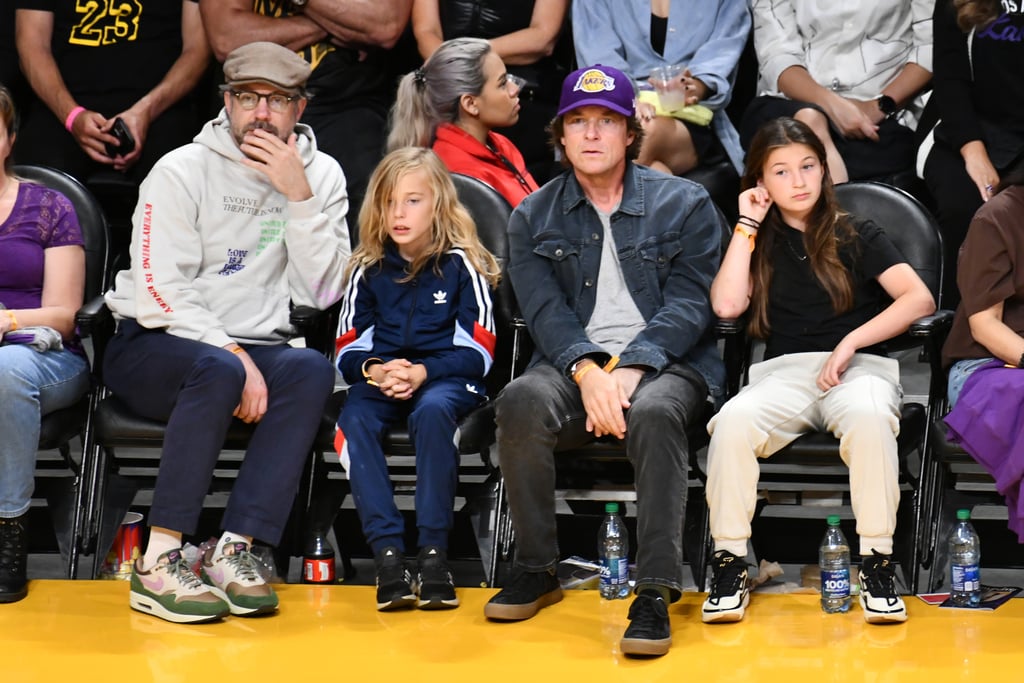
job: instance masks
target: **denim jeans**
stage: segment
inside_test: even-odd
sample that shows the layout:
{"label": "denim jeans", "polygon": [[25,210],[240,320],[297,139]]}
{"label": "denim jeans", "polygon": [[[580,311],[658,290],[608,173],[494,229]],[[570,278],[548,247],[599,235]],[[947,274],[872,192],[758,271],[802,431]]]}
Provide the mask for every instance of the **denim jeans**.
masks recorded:
{"label": "denim jeans", "polygon": [[0,519],[20,516],[29,508],[34,485],[35,458],[38,447],[41,416],[74,404],[89,389],[89,368],[85,358],[67,350],[39,352],[25,345],[7,345],[0,348]]}
{"label": "denim jeans", "polygon": [[[673,599],[678,599],[682,586],[682,531],[686,504],[689,455],[687,426],[700,412],[708,392],[704,381],[698,373],[687,365],[673,364],[660,373],[647,375],[634,393],[627,414],[626,453],[633,466],[637,499],[637,583],[653,583],[669,588]],[[555,500],[555,459],[559,450],[578,448],[592,441],[594,436],[586,431],[586,415],[576,383],[547,363],[540,363],[506,386],[495,403],[500,465],[506,485],[517,545],[516,562],[526,570],[539,571],[556,566],[558,558]]]}
{"label": "denim jeans", "polygon": [[[239,357],[223,348],[141,327],[134,320],[124,319],[105,353],[105,382],[114,394],[140,415],[167,423],[148,523],[188,534],[195,533],[208,489],[247,376]],[[246,350],[262,374],[267,387],[267,410],[253,432],[223,516],[221,528],[275,545],[279,542],[294,501],[301,472],[306,461],[333,386],[334,371],[329,361],[315,350],[279,345],[245,345]]]}
{"label": "denim jeans", "polygon": [[963,387],[967,380],[978,368],[995,359],[991,357],[984,358],[959,360],[951,366],[948,374],[947,393],[949,408],[952,409],[956,404]]}

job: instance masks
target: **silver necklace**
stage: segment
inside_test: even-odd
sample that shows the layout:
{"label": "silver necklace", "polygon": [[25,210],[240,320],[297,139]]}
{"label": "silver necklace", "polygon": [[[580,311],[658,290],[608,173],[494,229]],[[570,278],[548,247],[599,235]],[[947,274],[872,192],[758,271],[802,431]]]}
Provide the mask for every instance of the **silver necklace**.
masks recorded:
{"label": "silver necklace", "polygon": [[801,262],[807,260],[808,256],[806,253],[802,255],[796,250],[788,236],[783,236],[783,240],[785,243],[789,251],[796,260]]}

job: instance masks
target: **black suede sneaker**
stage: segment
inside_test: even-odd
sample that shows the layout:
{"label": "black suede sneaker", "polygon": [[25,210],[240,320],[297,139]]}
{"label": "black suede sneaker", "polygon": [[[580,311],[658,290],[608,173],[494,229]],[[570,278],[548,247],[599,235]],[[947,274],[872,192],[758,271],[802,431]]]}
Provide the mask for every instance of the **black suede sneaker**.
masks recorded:
{"label": "black suede sneaker", "polygon": [[712,572],[712,584],[708,596],[702,605],[702,619],[704,623],[725,622],[734,622],[742,620],[749,601],[748,566],[745,560],[725,550],[720,550],[714,554],[711,564]]}
{"label": "black suede sneaker", "polygon": [[403,554],[394,546],[385,548],[375,557],[377,590],[376,592],[377,610],[386,611],[412,606],[416,601],[416,596],[411,586],[411,575],[404,563]]}
{"label": "black suede sneaker", "polygon": [[514,621],[532,618],[541,608],[560,602],[564,596],[554,568],[539,572],[527,571],[521,568],[516,568],[505,587],[485,605],[484,613],[487,618],[506,621]]}
{"label": "black suede sneaker", "polygon": [[415,591],[417,595],[416,607],[427,610],[448,609],[457,607],[459,602],[455,589],[452,572],[447,562],[445,550],[434,546],[426,546],[420,550],[417,560],[417,571],[415,579]]}
{"label": "black suede sneaker", "polygon": [[662,597],[654,591],[644,590],[634,600],[629,609],[628,616],[630,623],[620,642],[620,648],[623,654],[633,656],[660,656],[667,653],[672,643],[670,624],[666,603]]}

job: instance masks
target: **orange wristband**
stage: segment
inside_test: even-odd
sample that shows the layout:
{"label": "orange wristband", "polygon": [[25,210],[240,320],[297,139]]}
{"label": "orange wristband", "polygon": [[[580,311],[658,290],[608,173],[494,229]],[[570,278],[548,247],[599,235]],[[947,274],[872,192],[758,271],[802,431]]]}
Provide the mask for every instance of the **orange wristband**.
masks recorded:
{"label": "orange wristband", "polygon": [[596,363],[591,363],[586,365],[575,373],[573,376],[573,379],[575,383],[579,384],[583,376],[593,369],[599,367]]}
{"label": "orange wristband", "polygon": [[754,250],[757,230],[742,224],[738,223],[735,228],[735,232],[746,236],[749,242],[749,248],[751,252]]}
{"label": "orange wristband", "polygon": [[8,309],[4,309],[4,313],[9,317],[10,323],[11,325],[9,329],[12,331],[19,329],[19,324],[15,315],[12,311]]}

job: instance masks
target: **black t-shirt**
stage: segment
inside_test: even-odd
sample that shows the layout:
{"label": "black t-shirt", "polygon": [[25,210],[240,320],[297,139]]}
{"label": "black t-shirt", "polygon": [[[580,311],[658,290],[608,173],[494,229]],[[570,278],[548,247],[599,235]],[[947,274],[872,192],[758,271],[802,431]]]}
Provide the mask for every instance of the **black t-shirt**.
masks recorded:
{"label": "black t-shirt", "polygon": [[[839,257],[852,276],[854,303],[849,311],[836,315],[827,292],[813,274],[803,242],[803,233],[786,225],[776,239],[772,252],[773,274],[770,286],[768,319],[772,332],[766,342],[765,359],[789,353],[832,351],[848,333],[874,317],[888,302],[886,293],[875,279],[891,266],[907,261],[877,225],[870,221],[850,217],[857,239],[840,248]],[[859,350],[863,352],[885,354],[884,345],[878,345]]]}
{"label": "black t-shirt", "polygon": [[[535,0],[439,0],[439,10],[444,40],[460,37],[473,37],[491,39],[527,28],[531,25]],[[558,101],[562,81],[569,71],[563,67],[566,55],[558,54],[566,41],[561,41],[554,54],[527,65],[507,65],[508,72],[525,79],[527,83],[523,97],[545,101]]]}
{"label": "black t-shirt", "polygon": [[181,24],[182,4],[181,0],[153,0],[73,2],[65,0],[16,0],[18,8],[47,11],[54,15],[51,49],[61,75],[68,89],[79,104],[110,115],[131,106],[160,82],[180,55],[182,46]]}
{"label": "black t-shirt", "polygon": [[[362,53],[355,49],[338,47],[325,40],[310,45],[298,51],[299,55],[312,65],[312,72],[306,86],[313,96],[309,106],[315,110],[323,108],[332,109],[342,108],[347,104],[366,104],[368,98],[384,108],[388,97],[387,70],[383,50],[369,48]],[[253,0],[254,13],[265,16],[280,17],[294,14],[290,0]]]}

